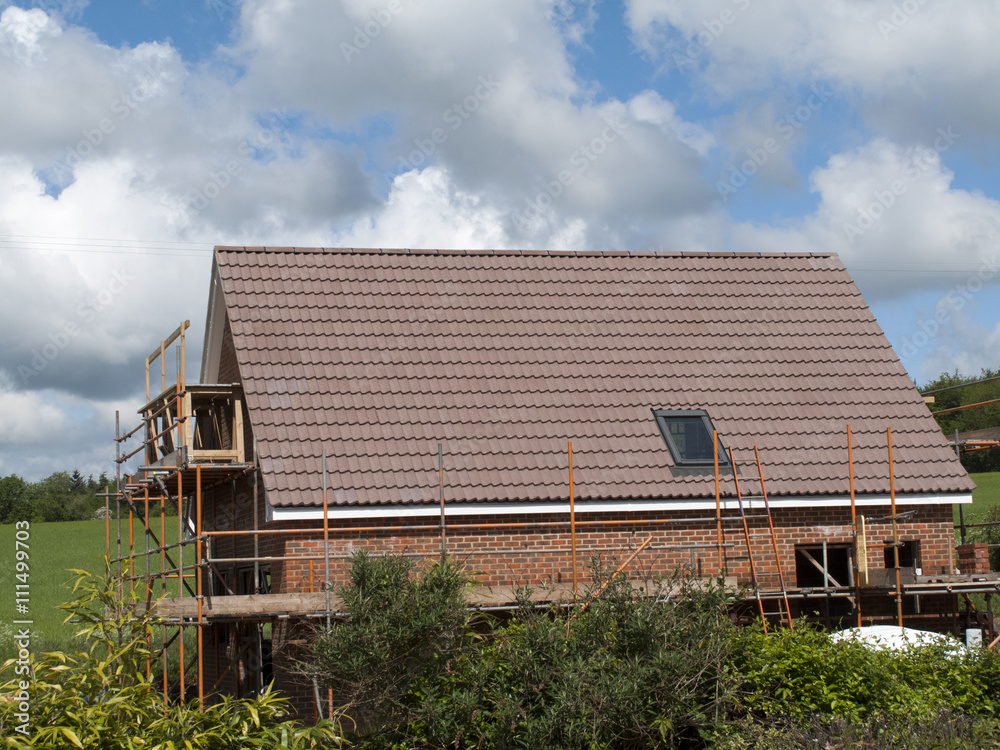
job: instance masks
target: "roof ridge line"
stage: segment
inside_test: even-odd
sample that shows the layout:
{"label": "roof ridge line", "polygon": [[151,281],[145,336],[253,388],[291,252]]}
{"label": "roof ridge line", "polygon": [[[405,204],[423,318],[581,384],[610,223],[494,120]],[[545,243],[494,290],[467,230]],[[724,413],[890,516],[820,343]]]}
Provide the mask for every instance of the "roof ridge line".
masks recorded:
{"label": "roof ridge line", "polygon": [[786,252],[680,251],[646,250],[629,251],[617,250],[540,250],[518,249],[431,249],[409,248],[355,248],[276,246],[238,246],[216,245],[214,251],[254,253],[377,255],[480,256],[565,257],[641,257],[728,258],[827,258],[838,257],[836,252]]}

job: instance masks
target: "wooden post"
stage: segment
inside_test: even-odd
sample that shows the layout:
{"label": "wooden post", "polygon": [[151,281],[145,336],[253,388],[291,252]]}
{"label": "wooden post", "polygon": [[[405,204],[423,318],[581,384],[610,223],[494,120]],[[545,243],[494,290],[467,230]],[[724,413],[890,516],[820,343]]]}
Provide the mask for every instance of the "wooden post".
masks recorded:
{"label": "wooden post", "polygon": [[[253,528],[254,532],[259,530],[259,488],[260,464],[257,446],[257,439],[254,435],[253,446],[254,465],[253,484]],[[253,533],[254,579],[253,592],[255,595],[260,593],[260,564],[259,559],[260,555],[259,544],[260,534]]]}
{"label": "wooden post", "polygon": [[[177,566],[178,572],[177,576],[178,584],[178,597],[183,597],[184,575],[184,560],[183,531],[184,516],[182,484],[182,473],[178,470],[177,477],[178,484],[177,497],[178,521],[178,562]],[[183,619],[181,616],[178,620],[179,678],[180,702],[184,703],[186,699],[185,680],[185,665]]]}
{"label": "wooden post", "polygon": [[[151,604],[150,546],[149,509],[149,494],[148,485],[144,489],[144,515],[143,519],[145,534],[145,552],[144,556],[145,564],[145,575],[144,579],[145,587],[144,603],[148,612]],[[146,631],[147,650],[151,653],[152,637],[152,627],[147,624]],[[151,671],[151,658],[147,654],[146,663],[146,675],[147,681],[150,677]]]}
{"label": "wooden post", "polygon": [[324,571],[325,577],[324,588],[325,592],[326,624],[328,630],[331,625],[330,579],[329,544],[329,526],[327,480],[327,458],[325,448],[322,454],[322,478],[323,482],[322,489],[323,517],[324,552]]}
{"label": "wooden post", "polygon": [[[120,415],[120,411],[116,411],[115,415],[116,427],[116,506],[116,524],[117,530],[116,555],[118,559],[119,570],[120,569],[121,547],[121,502],[122,492],[121,469]],[[118,593],[121,594],[120,583]]]}
{"label": "wooden post", "polygon": [[130,601],[134,600],[135,591],[134,570],[134,516],[131,502],[128,510],[129,532],[129,579]]}
{"label": "wooden post", "polygon": [[[958,504],[960,529],[960,539],[963,546],[966,542],[966,527],[964,517],[963,504]],[[961,459],[961,451],[959,445],[959,432],[956,427],[954,434],[955,448],[956,456],[960,462]],[[952,531],[952,537],[954,534]]]}
{"label": "wooden post", "polygon": [[110,555],[110,506],[109,502],[110,492],[110,485],[106,485],[105,490],[105,516],[106,538],[106,555]]}
{"label": "wooden post", "polygon": [[858,571],[857,582],[859,586],[867,586],[869,577],[868,574],[867,549],[865,517],[860,515],[857,520],[856,543],[856,551],[858,567]]}
{"label": "wooden post", "polygon": [[[165,547],[167,543],[165,533],[165,503],[166,499],[161,491],[159,502],[160,506],[160,547],[161,569],[160,574],[161,590],[160,595],[165,597],[167,592],[166,577],[166,552]],[[163,698],[165,710],[168,704],[169,698],[168,694],[169,690],[167,670],[168,663],[166,625],[161,625],[162,659]]]}

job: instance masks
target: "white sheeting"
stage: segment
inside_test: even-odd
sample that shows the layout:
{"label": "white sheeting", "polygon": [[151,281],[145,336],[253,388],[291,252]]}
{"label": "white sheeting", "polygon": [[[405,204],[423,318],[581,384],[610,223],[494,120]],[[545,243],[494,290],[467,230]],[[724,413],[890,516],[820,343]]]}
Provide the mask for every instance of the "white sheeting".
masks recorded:
{"label": "white sheeting", "polygon": [[873,648],[900,650],[915,646],[944,646],[957,650],[963,647],[957,640],[948,635],[895,626],[866,626],[868,627],[852,628],[832,633],[830,638],[836,641],[849,639],[858,641]]}

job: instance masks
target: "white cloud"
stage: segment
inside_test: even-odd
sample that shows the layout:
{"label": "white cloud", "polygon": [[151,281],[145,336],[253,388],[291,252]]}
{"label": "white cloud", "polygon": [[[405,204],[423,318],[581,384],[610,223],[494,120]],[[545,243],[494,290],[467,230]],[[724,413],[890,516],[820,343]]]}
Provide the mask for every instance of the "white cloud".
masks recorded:
{"label": "white cloud", "polygon": [[45,401],[39,393],[25,393],[15,391],[11,384],[11,377],[0,369],[0,430],[0,443],[6,448],[22,445],[36,445],[61,432],[65,432],[69,426],[68,416],[64,411]]}
{"label": "white cloud", "polygon": [[[952,186],[953,175],[941,164],[941,151],[931,145],[909,149],[879,138],[862,147],[830,158],[826,166],[816,169],[811,176],[811,189],[819,194],[820,203],[814,214],[778,227],[747,223],[734,228],[737,243],[744,249],[767,249],[824,252],[836,251],[852,271],[870,300],[901,295],[920,289],[941,288],[957,278],[974,274],[995,256],[1000,230],[1000,201]],[[947,149],[947,140],[942,134],[936,142],[940,149]]]}
{"label": "white cloud", "polygon": [[[508,228],[516,245],[532,240],[512,225],[514,218],[557,191],[558,213],[571,217],[586,216],[613,223],[624,210],[646,216],[682,216],[710,205],[710,192],[700,188],[700,155],[712,140],[708,133],[678,116],[670,104],[649,91],[630,101],[592,102],[586,87],[574,77],[560,23],[561,3],[511,2],[397,2],[306,3],[294,6],[269,0],[257,0],[245,6],[241,38],[233,50],[248,67],[242,84],[263,106],[305,108],[334,127],[357,130],[375,115],[392,128],[368,151],[383,171],[401,172],[441,166],[458,189],[468,194],[490,193],[491,203],[513,217]],[[560,173],[566,173],[563,188],[546,189],[559,181]],[[616,132],[607,128],[612,121],[621,123]]]}
{"label": "white cloud", "polygon": [[105,472],[110,476],[114,476],[114,418],[116,409],[121,410],[123,423],[130,427],[139,420],[134,411],[138,405],[119,401],[93,402],[61,393],[49,391],[22,392],[12,387],[12,378],[0,369],[0,475],[17,474],[32,481],[58,471],[80,470],[84,476]]}
{"label": "white cloud", "polygon": [[348,232],[337,235],[333,242],[336,246],[453,249],[493,249],[505,247],[507,242],[501,213],[496,209],[484,204],[484,199],[458,191],[449,182],[448,175],[439,168],[432,167],[421,171],[412,171],[395,177],[388,200],[376,214],[359,219]]}
{"label": "white cloud", "polygon": [[969,135],[995,142],[1000,120],[1000,99],[992,95],[1000,66],[994,43],[1000,32],[1000,6],[968,0],[833,0],[805,4],[790,0],[775,0],[765,3],[740,0],[628,0],[626,17],[638,43],[669,72],[700,70],[700,82],[721,98],[735,98],[748,93],[771,92],[780,84],[798,85],[823,80],[831,82],[844,96],[854,100],[869,119],[897,139],[921,138],[927,118],[950,123]]}
{"label": "white cloud", "polygon": [[14,6],[4,10],[0,17],[0,36],[3,54],[25,64],[31,64],[45,58],[45,53],[39,41],[43,36],[54,37],[59,36],[62,31],[58,24],[51,20],[45,12],[39,9],[25,10]]}
{"label": "white cloud", "polygon": [[698,124],[685,121],[677,115],[674,105],[670,102],[663,99],[657,92],[647,90],[639,94],[628,102],[629,113],[638,121],[656,125],[690,148],[701,157],[706,157],[709,151],[715,144],[715,138],[710,132]]}
{"label": "white cloud", "polygon": [[[752,179],[756,186],[793,189],[802,185],[795,163],[794,156],[805,135],[804,125],[795,111],[801,106],[812,117],[817,111],[805,105],[778,106],[771,100],[757,107],[740,110],[725,124],[721,138],[725,146],[721,160],[722,168],[717,181],[717,190],[726,200],[730,195],[728,188],[736,191]],[[819,107],[822,103],[817,96],[812,101]]]}
{"label": "white cloud", "polygon": [[[941,299],[933,311],[928,311],[927,315],[918,317],[900,347],[900,354],[905,364],[909,361],[919,367],[919,382],[929,382],[943,373],[956,371],[968,375],[975,375],[986,369],[997,369],[998,361],[997,353],[1000,349],[1000,322],[991,328],[975,320],[966,312],[978,302],[976,291],[966,288],[963,293],[953,292]],[[1000,268],[994,268],[993,275],[1000,272]]]}

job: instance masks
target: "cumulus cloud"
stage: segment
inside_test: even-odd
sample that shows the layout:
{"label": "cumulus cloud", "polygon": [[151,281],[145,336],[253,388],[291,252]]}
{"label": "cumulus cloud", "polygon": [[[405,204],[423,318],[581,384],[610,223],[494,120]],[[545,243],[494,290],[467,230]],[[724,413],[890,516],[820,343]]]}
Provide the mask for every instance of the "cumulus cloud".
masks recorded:
{"label": "cumulus cloud", "polygon": [[347,231],[337,235],[333,244],[345,247],[374,247],[464,249],[492,249],[504,247],[506,240],[501,213],[495,208],[483,204],[482,198],[457,191],[449,180],[447,174],[436,166],[424,170],[407,172],[396,177],[386,203],[376,214],[362,217]]}
{"label": "cumulus cloud", "polygon": [[557,201],[560,214],[616,217],[626,205],[634,212],[679,216],[708,206],[711,194],[696,188],[701,167],[698,156],[712,140],[708,133],[683,119],[653,91],[643,93],[630,102],[591,102],[587,87],[575,78],[559,18],[592,16],[592,6],[565,9],[561,3],[512,2],[470,4],[452,0],[430,4],[405,0],[385,5],[377,2],[306,3],[292,11],[288,4],[258,0],[244,7],[240,39],[232,52],[248,66],[242,85],[262,99],[260,106],[280,107],[292,102],[342,129],[360,128],[377,112],[388,130],[372,154],[390,183],[395,174],[436,166],[446,170],[457,187],[466,194],[489,193],[493,202],[511,215],[508,227],[516,244],[534,240],[515,219],[526,212],[538,219],[549,200]]}
{"label": "cumulus cloud", "polygon": [[1000,68],[1000,60],[995,53],[995,40],[1000,32],[1000,6],[965,0],[944,3],[931,0],[833,0],[804,4],[789,0],[760,3],[749,0],[628,0],[626,17],[637,43],[670,73],[697,72],[700,83],[719,98],[733,98],[751,92],[771,91],[777,86],[827,81],[856,104],[869,120],[897,140],[921,138],[920,127],[928,118],[953,124],[968,135],[995,143],[1000,121],[1000,100],[983,92],[992,91]]}
{"label": "cumulus cloud", "polygon": [[[194,68],[167,42],[111,47],[61,13],[8,6],[0,13],[0,79],[7,115],[0,124],[0,281],[0,315],[11,324],[0,359],[11,416],[39,408],[45,434],[30,436],[19,426],[20,445],[38,447],[58,433],[79,436],[103,419],[97,412],[117,398],[133,412],[142,396],[142,358],[185,317],[193,319],[188,342],[200,342],[212,244],[389,245],[420,247],[602,247],[627,245],[639,222],[688,217],[711,203],[710,191],[693,187],[712,136],[685,120],[653,91],[629,101],[593,101],[568,62],[567,45],[581,43],[596,19],[594,3],[466,3],[286,2],[254,0],[243,3],[231,46]],[[60,447],[58,461],[93,462],[93,456]],[[190,344],[189,371],[196,371],[198,346]]]}
{"label": "cumulus cloud", "polygon": [[[13,387],[10,375],[0,369],[0,475],[16,474],[29,479],[45,476],[55,471],[79,469],[84,475],[114,474],[114,417],[116,409],[122,410],[123,422],[130,425],[138,419],[133,406],[113,401],[96,403],[60,392],[44,391],[24,392]],[[53,464],[53,457],[59,454],[73,463]]]}
{"label": "cumulus cloud", "polygon": [[[47,388],[106,398],[138,387],[127,383],[141,369],[141,358],[149,351],[157,329],[175,327],[179,309],[190,308],[203,294],[190,288],[190,274],[207,274],[209,255],[182,253],[169,262],[174,250],[102,242],[109,226],[125,241],[130,237],[170,236],[169,217],[156,189],[129,189],[144,182],[144,176],[126,161],[93,161],[79,167],[79,179],[56,199],[48,196],[26,160],[0,159],[0,247],[0,274],[5,292],[0,299],[0,317],[19,324],[8,326],[0,356],[0,366],[13,377],[13,386],[25,389]],[[68,243],[61,240],[63,236],[92,239]]]}
{"label": "cumulus cloud", "polygon": [[[896,297],[922,289],[939,288],[953,279],[973,275],[996,257],[997,240],[1000,235],[1000,201],[952,186],[953,175],[942,163],[942,154],[955,144],[958,134],[943,128],[925,147],[905,147],[879,138],[860,148],[831,157],[825,166],[814,170],[810,178],[811,190],[819,195],[819,204],[814,214],[780,225],[743,224],[734,229],[738,244],[747,249],[799,249],[803,251],[838,252],[870,300]],[[992,276],[989,283],[996,284],[1000,279]]]}

